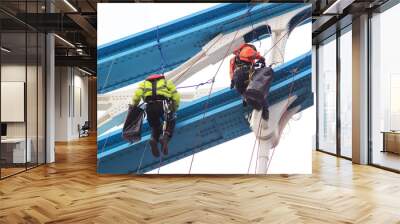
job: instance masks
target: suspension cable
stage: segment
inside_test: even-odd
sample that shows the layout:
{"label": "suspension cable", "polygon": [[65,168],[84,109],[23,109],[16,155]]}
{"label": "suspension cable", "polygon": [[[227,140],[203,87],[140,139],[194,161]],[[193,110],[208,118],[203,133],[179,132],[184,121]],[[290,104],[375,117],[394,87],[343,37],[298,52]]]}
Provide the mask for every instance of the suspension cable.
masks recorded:
{"label": "suspension cable", "polygon": [[159,27],[158,25],[156,30],[157,40],[157,46],[160,53],[161,59],[161,69],[163,75],[165,71],[165,67],[166,61],[162,51],[161,46],[159,34]]}

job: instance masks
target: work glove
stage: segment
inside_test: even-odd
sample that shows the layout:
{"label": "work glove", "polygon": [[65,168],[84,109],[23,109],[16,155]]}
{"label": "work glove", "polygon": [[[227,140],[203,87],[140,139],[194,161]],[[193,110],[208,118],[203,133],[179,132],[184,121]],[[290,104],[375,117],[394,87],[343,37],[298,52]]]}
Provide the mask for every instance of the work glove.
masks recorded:
{"label": "work glove", "polygon": [[259,59],[258,62],[261,66],[261,67],[265,67],[265,58],[263,57]]}

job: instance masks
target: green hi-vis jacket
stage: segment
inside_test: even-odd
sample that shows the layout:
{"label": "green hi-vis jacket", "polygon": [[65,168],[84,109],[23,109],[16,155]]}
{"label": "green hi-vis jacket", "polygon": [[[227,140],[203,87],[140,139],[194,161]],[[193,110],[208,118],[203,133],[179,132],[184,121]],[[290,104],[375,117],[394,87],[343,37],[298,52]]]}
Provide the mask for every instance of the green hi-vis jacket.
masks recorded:
{"label": "green hi-vis jacket", "polygon": [[[180,95],[177,91],[175,86],[172,81],[162,78],[157,80],[156,81],[156,95],[165,97],[172,100],[175,106],[175,109],[178,109],[180,101]],[[138,105],[142,99],[144,100],[147,96],[152,96],[152,82],[147,80],[141,82],[135,92],[132,99],[134,105]]]}

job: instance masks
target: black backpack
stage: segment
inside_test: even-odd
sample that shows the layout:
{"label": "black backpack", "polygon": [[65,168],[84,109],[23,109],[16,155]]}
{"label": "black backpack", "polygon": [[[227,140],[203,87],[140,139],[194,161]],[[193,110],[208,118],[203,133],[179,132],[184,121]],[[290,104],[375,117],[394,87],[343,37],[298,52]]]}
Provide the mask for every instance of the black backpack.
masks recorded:
{"label": "black backpack", "polygon": [[244,94],[247,103],[255,109],[257,110],[261,110],[266,104],[267,106],[267,99],[269,92],[270,84],[272,83],[273,77],[273,72],[272,68],[268,67],[262,67],[258,69],[256,69]]}

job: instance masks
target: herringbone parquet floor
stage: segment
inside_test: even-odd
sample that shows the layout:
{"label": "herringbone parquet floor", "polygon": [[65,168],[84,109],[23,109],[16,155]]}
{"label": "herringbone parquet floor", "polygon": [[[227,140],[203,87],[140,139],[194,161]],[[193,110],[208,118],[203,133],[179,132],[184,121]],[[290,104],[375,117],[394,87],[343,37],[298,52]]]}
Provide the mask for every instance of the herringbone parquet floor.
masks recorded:
{"label": "herringbone parquet floor", "polygon": [[318,152],[314,153],[314,175],[268,176],[166,176],[161,177],[151,176],[144,177],[96,175],[96,143],[94,137],[77,142],[57,145],[57,163],[43,166],[4,180],[0,181],[0,223],[152,223],[375,223],[400,223],[400,175],[371,167],[354,165],[348,161]]}

